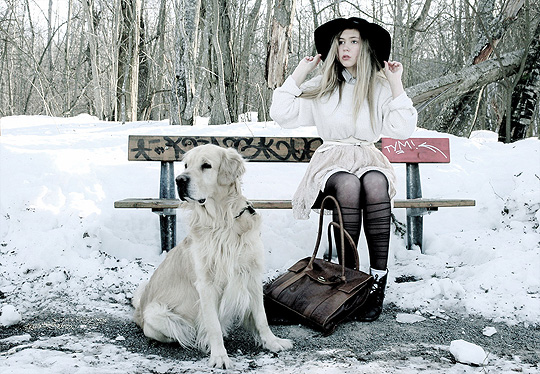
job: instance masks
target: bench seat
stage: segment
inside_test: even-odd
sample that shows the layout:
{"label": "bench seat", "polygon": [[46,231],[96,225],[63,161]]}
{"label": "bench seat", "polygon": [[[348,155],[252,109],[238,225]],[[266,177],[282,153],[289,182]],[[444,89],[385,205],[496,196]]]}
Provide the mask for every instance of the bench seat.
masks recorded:
{"label": "bench seat", "polygon": [[[425,208],[431,210],[436,210],[441,207],[458,207],[475,206],[475,200],[463,199],[439,199],[418,198],[414,199],[395,199],[393,208]],[[135,208],[159,210],[164,209],[174,209],[179,208],[182,203],[179,199],[140,198],[131,198],[117,201],[113,204],[115,208]],[[291,200],[249,200],[255,209],[292,209]]]}

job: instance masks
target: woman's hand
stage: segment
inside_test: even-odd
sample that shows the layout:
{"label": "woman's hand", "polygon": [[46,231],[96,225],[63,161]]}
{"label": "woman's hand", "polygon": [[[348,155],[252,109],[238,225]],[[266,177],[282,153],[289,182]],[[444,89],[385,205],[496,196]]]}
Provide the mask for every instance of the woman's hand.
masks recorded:
{"label": "woman's hand", "polygon": [[308,56],[302,59],[294,71],[292,76],[298,86],[300,86],[305,80],[309,73],[313,71],[321,61],[321,55],[317,54],[316,56]]}
{"label": "woman's hand", "polygon": [[395,98],[402,94],[404,91],[403,85],[401,80],[403,71],[403,67],[401,63],[396,61],[392,61],[388,62],[385,60],[384,73],[390,85],[391,90],[393,98]]}

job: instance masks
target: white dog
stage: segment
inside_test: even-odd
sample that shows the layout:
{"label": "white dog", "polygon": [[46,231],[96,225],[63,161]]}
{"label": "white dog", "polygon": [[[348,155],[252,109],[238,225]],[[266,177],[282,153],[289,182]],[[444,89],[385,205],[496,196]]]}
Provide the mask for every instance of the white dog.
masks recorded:
{"label": "white dog", "polygon": [[185,170],[176,179],[179,196],[192,211],[189,235],[177,246],[171,250],[152,276],[148,284],[140,287],[133,299],[135,309],[134,320],[143,330],[146,336],[162,342],[179,342],[182,347],[197,347],[210,353],[209,366],[228,369],[232,365],[223,343],[223,336],[240,320],[254,334],[255,340],[265,348],[274,352],[292,348],[291,340],[277,338],[271,331],[268,325],[263,304],[262,280],[263,264],[263,247],[260,235],[260,218],[241,193],[240,179],[245,171],[244,160],[234,149],[226,149],[211,145],[202,145],[191,150],[184,156]]}

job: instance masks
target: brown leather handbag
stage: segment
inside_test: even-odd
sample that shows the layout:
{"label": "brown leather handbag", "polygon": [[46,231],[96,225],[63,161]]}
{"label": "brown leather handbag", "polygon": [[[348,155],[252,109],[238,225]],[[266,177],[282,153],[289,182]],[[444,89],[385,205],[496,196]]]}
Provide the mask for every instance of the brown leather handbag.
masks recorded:
{"label": "brown leather handbag", "polygon": [[[321,203],[318,234],[313,255],[300,260],[279,277],[264,287],[265,306],[269,319],[279,320],[279,316],[283,315],[285,320],[295,319],[299,322],[320,330],[326,335],[330,335],[339,323],[360,308],[367,298],[373,281],[373,277],[359,270],[358,257],[356,255],[356,265],[353,269],[331,262],[332,250],[331,230],[333,226],[339,230],[341,247],[341,259],[345,258],[345,239],[346,237],[355,249],[353,238],[343,229],[343,222],[340,208],[336,199],[328,195]],[[329,251],[329,260],[316,258],[321,241],[324,210],[325,204],[331,200],[335,203],[340,223],[331,222],[328,227]]]}

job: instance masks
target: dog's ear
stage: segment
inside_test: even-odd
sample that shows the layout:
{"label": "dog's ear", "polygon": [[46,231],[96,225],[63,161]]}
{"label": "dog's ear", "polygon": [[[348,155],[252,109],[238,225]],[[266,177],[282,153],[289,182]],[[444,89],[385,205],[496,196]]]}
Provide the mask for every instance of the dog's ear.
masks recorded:
{"label": "dog's ear", "polygon": [[218,182],[223,185],[229,185],[242,176],[245,172],[245,166],[244,161],[242,157],[235,149],[231,148],[227,148],[225,151],[225,155],[221,163],[218,176]]}

